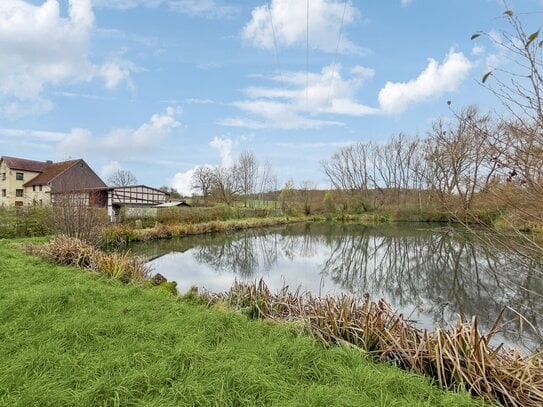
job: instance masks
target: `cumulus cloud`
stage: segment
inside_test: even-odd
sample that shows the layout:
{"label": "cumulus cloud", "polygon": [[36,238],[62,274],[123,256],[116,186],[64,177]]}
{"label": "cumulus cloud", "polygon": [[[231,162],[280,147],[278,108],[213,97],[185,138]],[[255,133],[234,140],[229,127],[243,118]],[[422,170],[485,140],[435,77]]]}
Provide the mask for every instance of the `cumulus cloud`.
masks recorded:
{"label": "cumulus cloud", "polygon": [[192,185],[192,178],[196,169],[196,167],[188,170],[184,172],[180,172],[176,173],[170,181],[170,185],[174,188],[181,194],[185,196],[191,196],[194,192]]}
{"label": "cumulus cloud", "polygon": [[[233,140],[232,138],[225,136],[216,136],[209,142],[209,146],[217,150],[219,153],[221,161],[221,166],[225,167],[229,167],[233,165],[235,161],[235,156],[233,150],[234,145],[237,144],[237,140]],[[197,168],[196,166],[184,172],[179,172],[174,175],[170,182],[171,186],[179,191],[183,195],[189,196],[193,194],[192,182],[192,178]],[[203,165],[210,168],[216,168],[216,166],[208,164]]]}
{"label": "cumulus cloud", "polygon": [[[89,81],[96,77],[101,77],[109,88],[113,88],[128,77],[130,72],[111,63],[100,66],[92,63],[88,57],[89,42],[94,23],[94,16],[91,6],[91,0],[69,0],[69,8],[68,17],[61,17],[58,0],[46,0],[42,5],[36,6],[21,0],[0,1],[0,87],[0,98],[8,99],[3,108],[5,114],[19,115],[25,107],[29,110],[48,111],[52,106],[43,96],[45,88],[67,82]],[[29,106],[33,103],[38,104],[37,108]]]}
{"label": "cumulus cloud", "polygon": [[225,167],[229,167],[233,165],[235,160],[233,153],[233,145],[234,143],[232,139],[227,137],[219,137],[215,136],[213,140],[208,144],[213,148],[217,149],[219,151],[221,159],[221,165]]}
{"label": "cumulus cloud", "polygon": [[286,129],[310,129],[333,125],[342,125],[341,121],[321,120],[314,117],[323,114],[331,114],[355,116],[364,116],[378,113],[378,109],[367,106],[356,101],[356,95],[367,79],[373,77],[375,73],[373,69],[361,66],[356,66],[350,70],[350,76],[347,80],[341,76],[341,66],[337,65],[335,69],[331,66],[326,66],[319,73],[293,72],[285,72],[274,75],[270,78],[278,86],[270,87],[250,87],[245,89],[245,93],[250,99],[236,102],[231,104],[246,113],[258,118],[240,117],[223,119],[219,123],[223,125],[256,129],[268,127]]}
{"label": "cumulus cloud", "polygon": [[113,158],[121,156],[127,158],[152,151],[154,151],[159,147],[161,140],[170,135],[173,130],[181,125],[177,118],[181,112],[180,108],[168,107],[162,114],[154,114],[148,122],[143,124],[138,129],[116,129],[101,137],[96,137],[89,130],[83,129],[74,129],[61,141],[57,144],[57,150],[60,156],[76,156],[97,154]]}
{"label": "cumulus cloud", "polygon": [[446,92],[455,91],[465,78],[467,74],[472,67],[472,63],[460,52],[450,51],[441,64],[433,59],[429,59],[428,65],[424,71],[415,79],[407,82],[387,82],[385,86],[380,90],[378,97],[379,102],[382,112],[386,114],[398,114],[403,112],[413,104],[424,101],[440,95]]}
{"label": "cumulus cloud", "polygon": [[[305,1],[278,0],[272,0],[270,8],[267,3],[252,10],[252,18],[245,26],[241,35],[244,40],[255,47],[265,49],[274,49],[274,33],[277,47],[305,46],[307,33],[307,5]],[[345,27],[358,17],[359,13],[352,3],[333,0],[312,0],[310,5],[309,18],[309,41],[312,48],[327,52],[336,52],[338,38],[342,20]],[[338,50],[343,53],[363,53],[367,51],[351,42],[343,31]]]}

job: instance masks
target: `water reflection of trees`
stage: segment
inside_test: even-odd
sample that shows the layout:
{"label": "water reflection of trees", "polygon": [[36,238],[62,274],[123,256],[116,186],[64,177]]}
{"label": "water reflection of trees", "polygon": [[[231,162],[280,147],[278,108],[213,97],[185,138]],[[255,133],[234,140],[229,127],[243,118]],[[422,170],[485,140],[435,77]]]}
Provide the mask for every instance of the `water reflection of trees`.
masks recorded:
{"label": "water reflection of trees", "polygon": [[256,270],[269,271],[277,261],[278,252],[277,237],[276,233],[267,233],[257,232],[253,230],[247,230],[236,234],[231,238],[226,240],[220,244],[207,245],[198,247],[194,255],[195,258],[198,262],[207,264],[219,272],[230,272],[245,278],[252,276]]}
{"label": "water reflection of trees", "polygon": [[[521,313],[536,326],[541,324],[543,292],[536,262],[528,263],[514,253],[495,253],[459,234],[451,235],[451,231],[438,233],[414,233],[410,236],[397,236],[370,232],[358,235],[336,236],[333,242],[331,254],[322,267],[322,271],[330,276],[334,282],[356,296],[367,292],[374,296],[382,296],[397,307],[407,310],[417,306],[424,312],[430,313],[435,321],[440,323],[453,321],[458,314],[467,316],[478,315],[481,322],[488,327],[504,306],[509,306]],[[516,331],[521,327],[517,318]]]}
{"label": "water reflection of trees", "polygon": [[183,250],[193,249],[197,261],[208,265],[217,271],[233,273],[245,279],[269,272],[281,257],[292,260],[303,257],[325,256],[320,272],[343,290],[357,296],[369,293],[373,298],[382,297],[405,312],[416,309],[440,323],[454,321],[458,313],[467,316],[478,315],[483,326],[489,327],[504,306],[509,306],[521,313],[536,326],[541,326],[543,311],[543,281],[541,277],[541,268],[534,259],[527,259],[514,252],[499,250],[477,243],[453,229],[420,229],[396,228],[391,226],[377,227],[345,226],[322,224],[299,224],[264,230],[251,229],[230,234],[207,235],[196,239],[186,239],[182,245]]}
{"label": "water reflection of trees", "polygon": [[209,244],[196,247],[194,256],[197,261],[208,265],[219,272],[230,272],[245,278],[249,278],[257,272],[269,272],[281,256],[292,260],[300,256],[309,257],[314,256],[322,239],[317,235],[311,234],[310,225],[300,224],[282,229],[261,230],[251,229],[238,232],[227,236],[214,244]]}

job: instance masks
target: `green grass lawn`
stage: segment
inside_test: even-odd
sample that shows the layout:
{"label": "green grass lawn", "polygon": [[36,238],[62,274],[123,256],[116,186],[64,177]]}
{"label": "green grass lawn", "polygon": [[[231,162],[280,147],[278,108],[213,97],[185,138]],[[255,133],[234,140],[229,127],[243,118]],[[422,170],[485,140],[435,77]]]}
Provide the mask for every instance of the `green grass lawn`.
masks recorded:
{"label": "green grass lawn", "polygon": [[0,406],[269,406],[464,406],[479,405],[468,396],[439,390],[423,378],[383,364],[374,364],[354,350],[343,347],[327,348],[292,328],[251,320],[230,311],[204,308],[180,302],[155,290],[123,285],[116,281],[97,277],[74,268],[57,266],[27,255],[14,248],[10,241],[0,239]]}

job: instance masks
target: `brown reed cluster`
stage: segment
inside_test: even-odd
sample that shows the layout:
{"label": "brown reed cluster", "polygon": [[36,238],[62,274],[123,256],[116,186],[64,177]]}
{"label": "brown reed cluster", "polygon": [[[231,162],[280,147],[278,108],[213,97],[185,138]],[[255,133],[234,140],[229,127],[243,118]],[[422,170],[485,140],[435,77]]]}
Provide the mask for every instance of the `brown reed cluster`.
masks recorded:
{"label": "brown reed cluster", "polygon": [[432,332],[419,329],[405,319],[382,300],[374,302],[367,297],[360,301],[348,296],[334,297],[315,297],[308,293],[292,292],[286,286],[276,294],[271,293],[262,280],[258,283],[235,283],[227,293],[219,294],[203,293],[199,297],[207,299],[208,303],[225,302],[253,317],[284,321],[289,320],[302,321],[318,339],[328,344],[345,343],[358,347],[377,359],[391,362],[400,367],[426,375],[436,380],[438,384],[446,388],[465,388],[474,395],[506,406],[543,407],[543,356],[539,351],[526,356],[516,350],[490,345],[491,338],[500,328],[501,314],[488,334],[480,334],[475,316],[468,324],[459,320],[456,326],[436,329]]}
{"label": "brown reed cluster", "polygon": [[42,245],[25,245],[27,252],[46,258],[58,264],[69,265],[79,267],[100,274],[115,278],[125,283],[136,281],[143,281],[149,278],[151,271],[144,259],[132,255],[128,252],[104,252],[97,249],[93,246],[75,238],[62,235],[57,235],[49,242]]}

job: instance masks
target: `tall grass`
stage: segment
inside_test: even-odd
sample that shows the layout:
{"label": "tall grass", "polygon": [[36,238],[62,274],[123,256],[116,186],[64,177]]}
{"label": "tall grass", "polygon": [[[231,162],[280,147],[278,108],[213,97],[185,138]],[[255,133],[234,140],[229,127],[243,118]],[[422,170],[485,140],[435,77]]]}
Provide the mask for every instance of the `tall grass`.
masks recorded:
{"label": "tall grass", "polygon": [[107,247],[121,247],[135,241],[146,241],[191,235],[218,232],[225,232],[253,228],[281,225],[301,221],[308,220],[308,218],[291,218],[279,217],[277,218],[252,218],[240,220],[215,221],[200,223],[177,224],[171,225],[163,224],[159,224],[153,228],[145,229],[134,229],[127,225],[114,225],[107,227],[104,231],[102,239],[103,245]]}
{"label": "tall grass", "polygon": [[27,251],[33,254],[37,254],[50,260],[57,264],[74,266],[117,279],[125,283],[136,281],[143,281],[149,278],[150,274],[150,269],[142,258],[130,255],[127,251],[123,253],[117,252],[103,252],[95,248],[95,247],[76,238],[70,237],[64,235],[60,235],[55,237],[47,243],[39,245],[26,245]]}
{"label": "tall grass", "polygon": [[285,321],[295,320],[302,321],[314,335],[324,343],[333,344],[347,343],[356,346],[376,358],[431,377],[444,388],[462,388],[477,396],[508,406],[523,407],[539,407],[543,405],[543,356],[540,351],[526,356],[513,349],[505,349],[502,345],[495,347],[490,344],[500,325],[500,317],[488,334],[481,334],[475,317],[469,323],[459,320],[455,327],[439,328],[432,332],[416,328],[382,300],[374,302],[367,297],[361,302],[348,296],[319,298],[308,293],[290,292],[287,287],[273,295],[262,280],[258,283],[236,283],[227,293],[219,294],[204,293],[201,298],[209,303],[225,302],[253,317]]}
{"label": "tall grass", "polygon": [[155,290],[147,290],[135,285],[123,285],[112,279],[97,279],[70,266],[60,266],[26,254],[14,248],[10,241],[0,241],[0,405],[13,407],[42,406],[336,406],[408,407],[419,406],[465,407],[483,405],[464,394],[447,392],[431,385],[427,379],[383,364],[375,364],[349,347],[326,347],[311,338],[301,334],[297,326],[249,320],[226,309],[208,309],[173,300]]}

